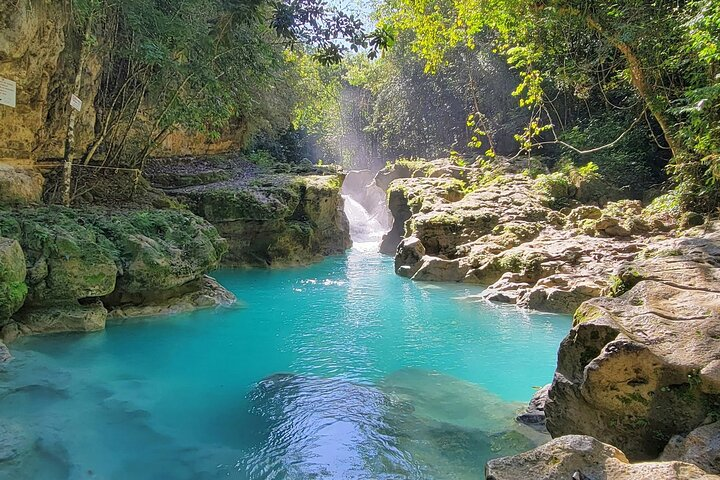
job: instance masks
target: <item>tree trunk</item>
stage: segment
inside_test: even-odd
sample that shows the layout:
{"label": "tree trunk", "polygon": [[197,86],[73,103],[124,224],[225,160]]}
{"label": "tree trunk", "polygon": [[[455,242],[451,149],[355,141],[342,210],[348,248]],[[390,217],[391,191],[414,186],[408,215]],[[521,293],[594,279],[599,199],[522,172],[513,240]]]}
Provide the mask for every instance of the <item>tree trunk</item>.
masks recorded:
{"label": "tree trunk", "polygon": [[[64,162],[62,189],[63,194],[62,199],[63,205],[69,206],[71,202],[71,194],[72,168],[74,159],[75,131],[75,127],[78,111],[71,107],[70,115],[65,143]],[[82,42],[79,59],[79,62],[74,81],[72,94],[79,97],[82,83],[82,75],[84,67],[88,54],[88,41],[90,37],[92,21],[88,18]]]}
{"label": "tree trunk", "polygon": [[651,86],[648,82],[639,59],[629,45],[618,38],[605,32],[601,25],[591,17],[587,17],[587,22],[590,27],[595,30],[608,40],[624,57],[627,61],[631,76],[631,80],[633,85],[662,130],[665,141],[675,157],[683,151],[681,144],[675,137],[670,121],[667,116],[663,105],[661,105]]}

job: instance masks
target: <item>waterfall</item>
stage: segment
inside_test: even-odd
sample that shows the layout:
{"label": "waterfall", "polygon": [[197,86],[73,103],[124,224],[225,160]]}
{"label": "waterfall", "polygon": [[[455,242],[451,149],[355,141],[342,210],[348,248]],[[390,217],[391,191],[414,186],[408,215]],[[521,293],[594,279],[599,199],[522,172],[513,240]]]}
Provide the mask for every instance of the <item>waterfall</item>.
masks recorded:
{"label": "waterfall", "polygon": [[350,225],[350,234],[354,243],[378,243],[386,231],[386,229],[376,215],[372,215],[357,201],[348,195],[343,195],[345,208],[344,209]]}
{"label": "waterfall", "polygon": [[374,177],[370,171],[352,171],[348,173],[342,187],[342,194],[344,201],[344,210],[350,225],[350,234],[354,244],[358,246],[363,244],[369,247],[376,248],[383,236],[391,227],[391,215],[385,203],[385,192],[374,184]]}

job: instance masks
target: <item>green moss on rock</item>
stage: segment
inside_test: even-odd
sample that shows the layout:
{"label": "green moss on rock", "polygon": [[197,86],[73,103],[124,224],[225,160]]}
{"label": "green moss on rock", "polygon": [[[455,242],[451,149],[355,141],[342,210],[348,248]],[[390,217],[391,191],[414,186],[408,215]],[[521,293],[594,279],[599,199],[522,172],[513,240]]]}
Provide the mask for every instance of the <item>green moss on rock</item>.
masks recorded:
{"label": "green moss on rock", "polygon": [[26,275],[25,257],[19,243],[13,239],[0,237],[0,325],[6,323],[10,318],[23,304],[27,295],[28,289],[25,283]]}
{"label": "green moss on rock", "polygon": [[[39,311],[67,302],[76,306],[79,299],[105,297],[106,305],[111,306],[116,302],[143,302],[157,295],[165,297],[174,289],[200,278],[209,271],[218,267],[221,256],[227,251],[227,245],[213,226],[189,212],[174,210],[112,211],[96,209],[78,210],[55,206],[42,208],[0,211],[0,235],[13,236],[22,246],[27,257],[23,261],[23,281],[26,261],[29,273],[27,307]],[[22,287],[4,288],[16,298],[22,293]]]}

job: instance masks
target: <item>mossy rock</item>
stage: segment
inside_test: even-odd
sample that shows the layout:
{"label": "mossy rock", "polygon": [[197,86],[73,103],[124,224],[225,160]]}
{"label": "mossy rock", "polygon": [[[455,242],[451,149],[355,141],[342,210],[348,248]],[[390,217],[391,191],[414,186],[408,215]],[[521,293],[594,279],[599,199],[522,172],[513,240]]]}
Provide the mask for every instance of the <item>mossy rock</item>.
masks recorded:
{"label": "mossy rock", "polygon": [[220,236],[216,228],[200,218],[188,212],[168,210],[128,212],[124,215],[113,215],[95,218],[95,224],[105,237],[113,242],[120,267],[117,289],[125,293],[141,293],[145,294],[172,289],[199,278],[204,274],[218,267],[221,257],[227,250],[227,243]]}
{"label": "mossy rock", "polygon": [[95,229],[85,214],[73,210],[60,207],[47,207],[43,208],[0,212],[0,235],[14,236],[24,249],[28,266],[32,268],[39,264],[45,264],[41,274],[33,276],[29,286],[28,303],[44,304],[59,300],[76,299],[101,296],[110,293],[115,287],[117,268],[115,260],[116,254],[114,247],[107,239]]}
{"label": "mossy rock", "polygon": [[76,303],[62,303],[51,306],[25,308],[16,316],[19,322],[34,334],[44,334],[68,332],[90,332],[104,330],[109,311],[99,302],[89,305],[80,305]]}
{"label": "mossy rock", "polygon": [[28,289],[25,283],[26,273],[25,257],[20,245],[16,240],[0,237],[0,325],[3,325],[23,304],[27,295]]}
{"label": "mossy rock", "polygon": [[190,192],[188,195],[194,203],[194,212],[212,222],[223,222],[241,220],[267,220],[290,217],[297,207],[301,196],[301,182],[289,182],[270,185],[252,185],[241,188],[221,188]]}
{"label": "mossy rock", "polygon": [[33,306],[45,306],[78,299],[104,297],[120,289],[121,293],[142,292],[144,296],[171,289],[196,279],[219,265],[220,258],[227,250],[227,245],[213,226],[189,212],[173,210],[111,211],[95,209],[78,210],[54,206],[50,207],[0,212],[0,235],[15,237],[24,248],[30,274],[28,278],[29,290],[28,305]]}

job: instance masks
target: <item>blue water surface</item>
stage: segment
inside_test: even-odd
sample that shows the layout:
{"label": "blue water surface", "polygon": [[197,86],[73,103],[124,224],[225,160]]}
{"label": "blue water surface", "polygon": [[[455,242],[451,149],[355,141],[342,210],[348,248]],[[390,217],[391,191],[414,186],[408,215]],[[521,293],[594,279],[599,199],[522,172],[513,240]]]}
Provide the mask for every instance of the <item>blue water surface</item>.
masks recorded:
{"label": "blue water surface", "polygon": [[152,318],[108,327],[104,332],[82,335],[61,335],[23,340],[11,346],[15,359],[0,371],[0,478],[41,480],[48,479],[483,479],[483,465],[489,458],[521,452],[545,439],[512,421],[515,414],[539,386],[551,381],[558,345],[570,327],[569,317],[523,312],[511,307],[491,305],[477,299],[478,286],[413,282],[393,274],[392,259],[361,248],[307,268],[216,272],[217,279],[239,297],[237,307]]}

